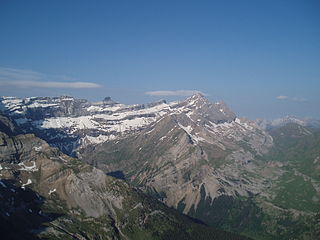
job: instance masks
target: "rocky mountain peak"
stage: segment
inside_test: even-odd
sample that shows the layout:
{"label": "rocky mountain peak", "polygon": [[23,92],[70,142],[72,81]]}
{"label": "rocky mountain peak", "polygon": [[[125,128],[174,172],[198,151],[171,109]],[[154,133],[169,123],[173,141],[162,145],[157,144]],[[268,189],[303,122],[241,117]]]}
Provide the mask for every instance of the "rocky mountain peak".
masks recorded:
{"label": "rocky mountain peak", "polygon": [[105,97],[103,100],[103,104],[106,105],[110,105],[117,104],[112,98],[108,96],[109,97]]}
{"label": "rocky mountain peak", "polygon": [[205,104],[210,103],[208,99],[201,93],[197,93],[193,95],[185,100],[185,101],[188,105],[192,105],[196,104],[197,105],[201,105]]}
{"label": "rocky mountain peak", "polygon": [[235,120],[236,116],[224,102],[213,103],[208,100],[203,94],[199,93],[196,94],[188,98],[184,101],[182,102],[180,106],[184,109],[189,111],[188,116],[197,121],[197,119],[202,119],[204,123],[205,122],[210,121],[217,124],[220,123],[226,122],[230,122]]}

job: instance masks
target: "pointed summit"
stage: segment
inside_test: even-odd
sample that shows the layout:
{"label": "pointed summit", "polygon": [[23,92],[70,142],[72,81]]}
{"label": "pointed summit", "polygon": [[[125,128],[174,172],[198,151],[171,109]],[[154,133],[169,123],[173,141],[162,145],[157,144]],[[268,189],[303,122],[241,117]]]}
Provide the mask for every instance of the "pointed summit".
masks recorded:
{"label": "pointed summit", "polygon": [[187,99],[208,99],[204,96],[206,95],[200,92],[198,92],[194,94],[190,97]]}
{"label": "pointed summit", "polygon": [[233,121],[237,117],[223,101],[222,101],[218,103],[213,103],[208,100],[203,93],[196,93],[182,102],[180,106],[184,107],[185,109],[189,109],[192,111],[188,114],[193,116],[194,120],[201,119],[212,122],[217,123],[229,122]]}
{"label": "pointed summit", "polygon": [[191,96],[204,97],[205,97],[205,94],[199,91],[200,92],[197,92]]}
{"label": "pointed summit", "polygon": [[210,103],[208,99],[207,99],[203,93],[198,92],[198,93],[195,94],[185,100],[185,101],[189,106],[192,105],[197,105],[199,108],[201,105],[208,104]]}
{"label": "pointed summit", "polygon": [[111,105],[116,104],[118,103],[116,102],[115,101],[110,98],[112,97],[105,97],[103,101],[103,104],[107,105]]}

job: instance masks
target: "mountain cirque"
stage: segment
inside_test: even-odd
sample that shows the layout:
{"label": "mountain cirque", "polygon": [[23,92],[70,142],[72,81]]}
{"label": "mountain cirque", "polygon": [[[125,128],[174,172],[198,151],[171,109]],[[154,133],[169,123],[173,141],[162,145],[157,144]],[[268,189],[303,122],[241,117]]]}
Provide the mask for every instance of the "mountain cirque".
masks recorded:
{"label": "mountain cirque", "polygon": [[[185,107],[182,103],[174,102],[168,104],[164,101],[147,104],[133,105],[126,106],[115,102],[108,98],[101,102],[91,103],[86,100],[69,97],[58,97],[54,98],[44,97],[37,97],[22,99],[11,97],[2,97],[0,100],[0,110],[14,119],[17,124],[27,132],[34,132],[42,138],[47,140],[51,145],[56,146],[68,154],[74,153],[76,149],[85,147],[90,144],[95,144],[129,135],[142,129],[158,120],[163,116],[169,113],[185,111]],[[212,108],[209,104],[207,111],[209,117],[213,118],[217,122],[226,118],[230,120],[234,119],[234,114],[230,112],[225,104],[222,102],[217,104]],[[207,100],[201,97],[203,101]],[[193,104],[201,104],[200,102],[196,103]]]}
{"label": "mountain cirque", "polygon": [[[163,100],[155,103],[128,106],[117,103],[108,98],[101,102],[94,103],[69,97],[20,99],[8,97],[1,98],[0,107],[3,113],[13,119],[24,134],[31,133],[45,140],[52,146],[57,147],[66,154],[77,157],[110,175],[122,178],[135,187],[188,215],[200,219],[210,225],[230,231],[237,232],[256,239],[314,239],[319,235],[320,223],[319,211],[320,187],[319,164],[320,150],[319,129],[315,123],[305,124],[293,118],[268,122],[261,120],[257,122],[237,117],[224,102],[211,103],[200,93],[180,102],[167,103]],[[93,181],[90,177],[84,181],[89,183]],[[88,189],[77,189],[81,192]]]}

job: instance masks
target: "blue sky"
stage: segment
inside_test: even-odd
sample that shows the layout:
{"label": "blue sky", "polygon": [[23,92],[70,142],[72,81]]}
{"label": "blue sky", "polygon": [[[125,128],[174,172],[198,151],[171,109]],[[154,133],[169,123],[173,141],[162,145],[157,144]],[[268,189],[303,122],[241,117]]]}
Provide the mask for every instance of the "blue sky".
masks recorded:
{"label": "blue sky", "polygon": [[248,0],[220,1],[158,1],[154,0],[138,1],[45,1],[29,1],[1,0],[0,5],[0,95],[29,96],[42,96],[71,95],[96,101],[109,96],[122,103],[140,103],[163,99],[171,100],[182,99],[194,91],[204,92],[213,101],[223,99],[238,115],[253,118],[273,118],[288,115],[320,118],[320,2],[308,0],[302,1],[287,0],[265,1]]}

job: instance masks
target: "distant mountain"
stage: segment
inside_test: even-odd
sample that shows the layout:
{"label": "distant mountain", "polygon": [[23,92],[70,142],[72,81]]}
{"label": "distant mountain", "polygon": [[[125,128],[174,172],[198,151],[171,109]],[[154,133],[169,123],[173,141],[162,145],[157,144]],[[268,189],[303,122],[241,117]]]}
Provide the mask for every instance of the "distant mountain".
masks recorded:
{"label": "distant mountain", "polygon": [[259,126],[260,127],[265,130],[270,130],[277,127],[281,127],[287,125],[285,124],[294,123],[303,126],[311,127],[320,128],[320,120],[311,118],[303,118],[305,119],[295,117],[293,116],[287,116],[283,118],[272,119],[274,120],[257,119],[256,122]]}
{"label": "distant mountain", "polygon": [[0,121],[1,125],[0,138],[0,207],[1,239],[240,239],[246,238],[229,233],[213,229],[180,214],[176,211],[167,207],[156,200],[131,187],[125,182],[106,175],[102,171],[92,167],[76,159],[70,157],[51,147],[44,141],[31,134],[22,134],[16,135],[18,130],[8,118],[1,116]]}

